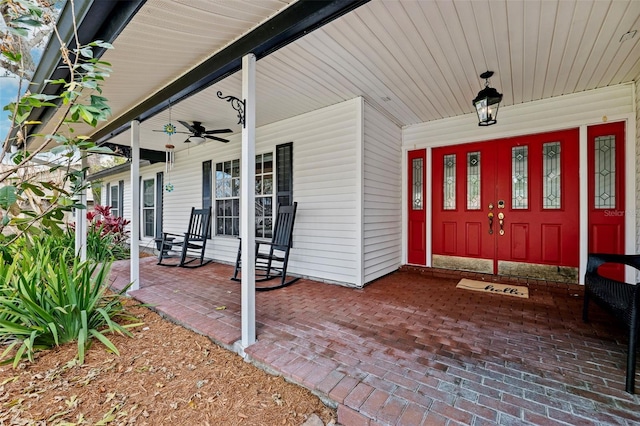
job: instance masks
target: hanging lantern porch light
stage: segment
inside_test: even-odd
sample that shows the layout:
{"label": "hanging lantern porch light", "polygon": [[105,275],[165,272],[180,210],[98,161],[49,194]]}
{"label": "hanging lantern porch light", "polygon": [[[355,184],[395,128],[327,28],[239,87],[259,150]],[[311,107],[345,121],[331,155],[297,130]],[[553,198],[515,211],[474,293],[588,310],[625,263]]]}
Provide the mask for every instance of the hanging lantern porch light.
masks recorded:
{"label": "hanging lantern porch light", "polygon": [[495,88],[489,87],[489,78],[495,73],[492,71],[486,71],[479,76],[485,80],[485,86],[478,94],[472,102],[477,112],[479,122],[479,126],[488,126],[496,123],[497,121],[498,108],[503,96]]}

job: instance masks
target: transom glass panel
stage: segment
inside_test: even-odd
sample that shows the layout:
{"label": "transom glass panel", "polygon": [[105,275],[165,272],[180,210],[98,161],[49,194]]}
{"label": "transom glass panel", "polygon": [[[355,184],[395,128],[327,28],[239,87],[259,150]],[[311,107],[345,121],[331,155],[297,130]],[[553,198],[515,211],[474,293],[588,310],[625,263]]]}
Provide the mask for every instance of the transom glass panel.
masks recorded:
{"label": "transom glass panel", "polygon": [[543,208],[548,209],[557,209],[561,208],[561,149],[560,142],[552,142],[543,144],[543,193]]}
{"label": "transom glass panel", "polygon": [[528,209],[528,146],[520,146],[518,147],[512,147],[512,209]]}
{"label": "transom glass panel", "polygon": [[481,185],[481,166],[480,161],[481,159],[480,152],[469,152],[467,155],[467,210],[477,210],[481,208],[480,183]]}
{"label": "transom glass panel", "polygon": [[595,208],[616,208],[616,191],[615,184],[616,180],[615,151],[615,135],[604,136],[596,137],[595,142],[595,198],[594,202]]}
{"label": "transom glass panel", "polygon": [[424,209],[423,204],[422,196],[423,192],[423,158],[414,158],[412,161],[412,175],[413,179],[412,186],[412,205],[413,210],[420,210]]}
{"label": "transom glass panel", "polygon": [[443,210],[456,210],[456,154],[451,154],[449,155],[445,155],[443,159],[444,165],[443,195]]}

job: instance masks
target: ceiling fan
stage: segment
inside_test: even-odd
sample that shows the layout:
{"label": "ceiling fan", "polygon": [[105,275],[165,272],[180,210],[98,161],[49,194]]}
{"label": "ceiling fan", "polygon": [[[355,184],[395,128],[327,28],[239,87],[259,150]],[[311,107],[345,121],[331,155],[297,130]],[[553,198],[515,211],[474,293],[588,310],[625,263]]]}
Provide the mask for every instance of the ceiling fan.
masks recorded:
{"label": "ceiling fan", "polygon": [[193,121],[193,124],[190,124],[184,121],[178,120],[179,123],[189,130],[189,132],[176,132],[179,133],[185,133],[190,135],[185,141],[185,143],[192,142],[199,143],[203,142],[207,139],[215,140],[226,143],[230,140],[219,137],[213,135],[217,134],[228,133],[232,133],[232,129],[222,129],[206,130],[202,123],[198,121]]}

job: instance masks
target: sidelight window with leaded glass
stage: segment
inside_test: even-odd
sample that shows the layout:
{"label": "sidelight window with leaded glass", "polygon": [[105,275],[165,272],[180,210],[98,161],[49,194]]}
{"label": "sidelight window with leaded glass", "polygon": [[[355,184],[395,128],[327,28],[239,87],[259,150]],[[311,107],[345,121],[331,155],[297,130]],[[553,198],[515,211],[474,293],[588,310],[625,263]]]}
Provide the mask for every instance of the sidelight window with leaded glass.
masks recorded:
{"label": "sidelight window with leaded glass", "polygon": [[561,209],[561,147],[560,142],[543,143],[543,156],[542,160],[543,168],[542,184],[543,190],[543,209]]}
{"label": "sidelight window with leaded glass", "polygon": [[595,200],[594,205],[598,209],[616,208],[616,166],[615,162],[616,156],[616,143],[614,135],[595,137],[595,191],[594,196]]}
{"label": "sidelight window with leaded glass", "polygon": [[423,176],[423,158],[414,158],[412,161],[412,206],[413,210],[423,210]]}
{"label": "sidelight window with leaded glass", "polygon": [[512,209],[528,209],[528,146],[518,146],[516,147],[512,147]]}
{"label": "sidelight window with leaded glass", "polygon": [[444,165],[443,196],[443,210],[456,210],[456,154],[451,154],[449,155],[444,155],[443,161]]}
{"label": "sidelight window with leaded glass", "polygon": [[469,152],[467,155],[467,210],[479,210],[481,207],[481,157],[480,152]]}

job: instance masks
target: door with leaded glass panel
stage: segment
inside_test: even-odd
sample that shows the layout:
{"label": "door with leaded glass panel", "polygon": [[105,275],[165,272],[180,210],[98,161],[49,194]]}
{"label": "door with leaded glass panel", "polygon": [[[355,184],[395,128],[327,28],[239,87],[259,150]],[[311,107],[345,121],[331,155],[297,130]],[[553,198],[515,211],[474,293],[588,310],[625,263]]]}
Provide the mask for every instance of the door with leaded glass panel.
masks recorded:
{"label": "door with leaded glass panel", "polygon": [[495,143],[475,143],[437,149],[433,149],[432,232],[432,266],[450,269],[468,270],[494,274],[495,243],[494,225],[489,223],[489,203],[495,204],[495,189],[496,165]]}
{"label": "door with leaded glass panel", "polygon": [[407,260],[409,264],[420,265],[426,265],[426,216],[425,195],[426,190],[425,186],[426,178],[426,150],[422,149],[408,152],[408,241]]}
{"label": "door with leaded glass panel", "polygon": [[[622,254],[625,250],[625,188],[624,147],[625,143],[624,122],[617,122],[588,127],[588,198],[589,212],[589,252]],[[624,267],[606,264],[599,268],[599,273],[615,279],[624,280]]]}
{"label": "door with leaded glass panel", "polygon": [[579,222],[578,129],[519,137],[434,149],[433,162],[433,266],[521,277],[577,282],[579,257]]}

